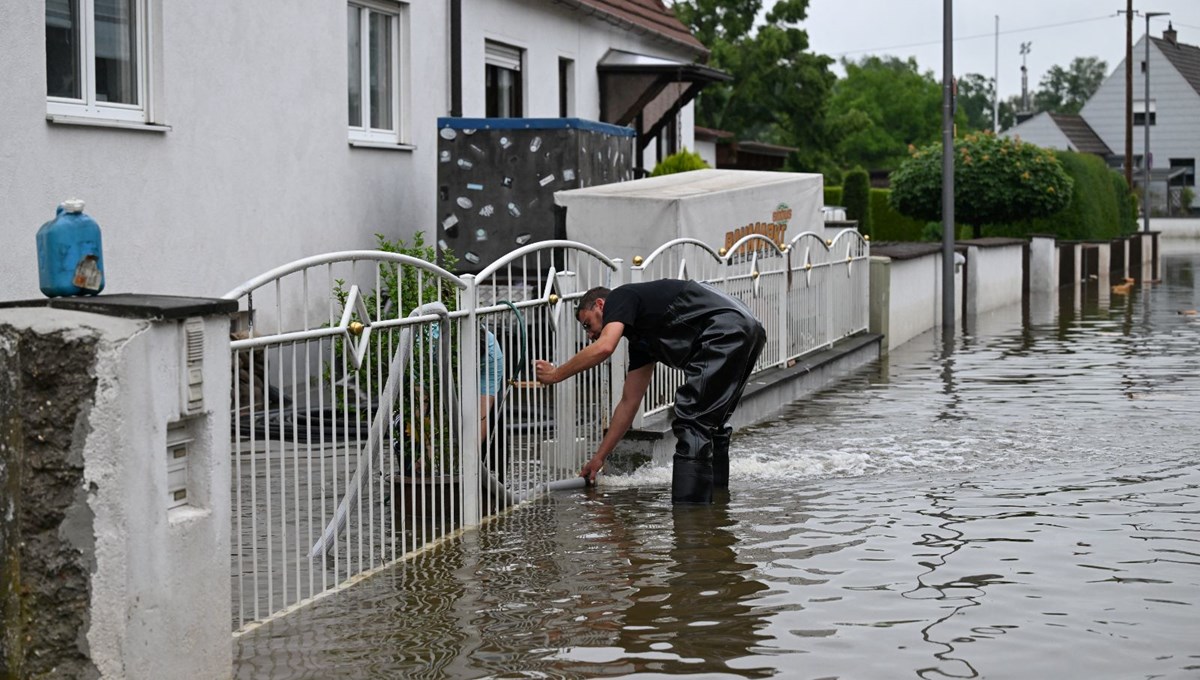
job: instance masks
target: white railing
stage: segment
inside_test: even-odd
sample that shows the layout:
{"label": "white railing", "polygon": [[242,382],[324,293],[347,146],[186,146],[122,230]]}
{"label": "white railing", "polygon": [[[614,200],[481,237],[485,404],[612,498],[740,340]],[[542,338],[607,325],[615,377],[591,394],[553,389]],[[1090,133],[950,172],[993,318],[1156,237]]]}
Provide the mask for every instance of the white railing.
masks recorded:
{"label": "white railing", "polygon": [[[350,251],[305,259],[265,273],[224,296],[239,301],[241,326],[232,339],[233,628],[242,631],[337,589],[548,488],[578,481],[577,472],[601,440],[624,380],[624,345],[610,362],[550,388],[535,381],[533,360],[564,361],[587,342],[574,314],[574,304],[589,288],[665,278],[689,278],[711,282],[746,302],[769,330],[759,369],[786,365],[797,357],[866,327],[866,245],[856,234],[827,242],[805,233],[783,248],[758,235],[746,237],[722,253],[690,238],[669,242],[631,270],[588,245],[564,241],[539,242],[516,250],[474,276],[457,276],[421,259],[378,251]],[[669,407],[679,372],[661,370],[644,405],[647,413]]]}
{"label": "white railing", "polygon": [[[657,248],[643,262],[636,258],[629,274],[632,282],[671,278],[687,278],[704,281],[743,301],[765,326],[768,340],[754,370],[788,366],[800,357],[827,347],[842,338],[868,329],[869,247],[864,237],[849,229],[829,241],[811,232],[800,233],[787,244],[777,244],[760,234],[747,235],[726,249],[715,250],[694,239],[677,239]],[[668,409],[683,378],[681,372],[658,365],[639,418]]]}

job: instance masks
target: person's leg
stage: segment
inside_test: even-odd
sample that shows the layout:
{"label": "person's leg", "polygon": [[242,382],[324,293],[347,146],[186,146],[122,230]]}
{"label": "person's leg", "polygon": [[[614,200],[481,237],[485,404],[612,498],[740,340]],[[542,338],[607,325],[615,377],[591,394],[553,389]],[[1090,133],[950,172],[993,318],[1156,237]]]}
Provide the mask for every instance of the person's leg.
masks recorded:
{"label": "person's leg", "polygon": [[[712,316],[696,343],[697,348],[684,370],[686,382],[677,390],[674,409],[676,417],[672,425],[677,441],[673,464],[672,499],[674,503],[711,503],[714,483],[714,431],[723,425],[740,395],[757,354],[746,350],[756,345],[756,326],[739,313],[731,313]],[[722,473],[726,486],[728,481],[728,449],[726,440]]]}
{"label": "person's leg", "polygon": [[765,344],[766,336],[762,327],[758,326],[753,332],[742,375],[721,426],[715,429],[712,437],[713,441],[712,458],[713,462],[714,486],[718,489],[727,489],[729,482],[729,449],[733,430],[730,420],[739,403],[755,364]]}

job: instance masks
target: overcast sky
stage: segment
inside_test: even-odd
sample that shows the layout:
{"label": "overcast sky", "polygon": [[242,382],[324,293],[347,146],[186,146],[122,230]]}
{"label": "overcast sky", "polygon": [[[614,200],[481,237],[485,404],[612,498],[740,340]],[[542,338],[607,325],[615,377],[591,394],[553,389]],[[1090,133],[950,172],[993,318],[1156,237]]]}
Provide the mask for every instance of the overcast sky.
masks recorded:
{"label": "overcast sky", "polygon": [[[1021,42],[1032,43],[1026,59],[1030,92],[1035,91],[1044,73],[1055,64],[1066,68],[1074,58],[1095,56],[1106,62],[1109,74],[1119,67],[1125,54],[1125,18],[1116,12],[1126,8],[1126,0],[955,0],[953,10],[955,74],[979,73],[992,78],[996,70],[996,16],[999,15],[999,87],[1002,98],[1021,93]],[[922,71],[931,71],[939,81],[942,75],[943,0],[810,0],[809,17],[804,23],[813,51],[835,58],[858,59],[869,54],[916,58]],[[1171,16],[1150,18],[1150,33],[1157,38],[1172,20],[1180,42],[1200,46],[1200,0],[1134,0],[1134,11],[1170,12]],[[1139,15],[1134,19],[1134,44],[1145,33],[1146,19]],[[834,71],[843,76],[841,67]]]}

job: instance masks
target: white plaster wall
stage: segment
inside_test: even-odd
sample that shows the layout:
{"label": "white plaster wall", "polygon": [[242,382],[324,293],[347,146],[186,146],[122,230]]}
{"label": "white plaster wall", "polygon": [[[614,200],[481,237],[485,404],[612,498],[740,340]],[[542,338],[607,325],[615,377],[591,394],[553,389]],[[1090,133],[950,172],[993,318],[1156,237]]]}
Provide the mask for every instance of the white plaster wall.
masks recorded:
{"label": "white plaster wall", "polygon": [[1150,230],[1160,232],[1160,239],[1200,239],[1200,218],[1173,218],[1169,219],[1163,218],[1151,218],[1150,225]]}
{"label": "white plaster wall", "polygon": [[716,143],[711,141],[695,141],[695,150],[708,165],[712,168],[717,168],[716,155]]}
{"label": "white plaster wall", "polygon": [[83,440],[84,473],[95,547],[86,648],[103,679],[162,680],[229,677],[231,670],[229,556],[230,552],[229,419],[230,364],[227,317],[206,319],[203,358],[205,373],[203,396],[207,412],[194,420],[189,494],[194,505],[168,511],[166,425],[179,418],[184,370],[179,322],[150,322],[51,309],[0,309],[0,321],[44,333],[65,332],[71,337],[96,337],[98,349],[94,370],[96,390],[86,425],[75,434]]}
{"label": "white plaster wall", "polygon": [[1022,244],[982,248],[977,246],[969,246],[967,255],[968,295],[967,310],[969,314],[979,314],[1020,302],[1022,297],[1023,259]]}
{"label": "white plaster wall", "polygon": [[[485,40],[496,41],[524,49],[523,78],[524,115],[532,118],[559,117],[558,60],[564,57],[574,60],[574,109],[576,117],[592,120],[600,120],[600,89],[596,66],[610,48],[692,62],[694,55],[673,43],[641,34],[563,6],[539,0],[470,0],[463,2],[463,116],[483,117],[485,113]],[[694,144],[694,108],[690,105],[680,111],[680,134],[683,146],[692,148]],[[647,148],[646,168],[653,168],[655,157],[652,145]]]}
{"label": "white plaster wall", "polygon": [[[97,363],[98,395],[90,421],[93,430],[85,450],[87,480],[95,485],[90,501],[95,513],[97,568],[93,581],[93,609],[88,641],[98,667],[106,678],[181,679],[229,676],[232,666],[229,633],[230,582],[228,576],[231,505],[229,487],[229,362],[227,317],[207,320],[204,352],[206,413],[194,420],[196,440],[189,450],[190,505],[167,511],[167,424],[180,418],[183,367],[180,322],[145,323],[124,342],[112,344]],[[79,314],[85,324],[101,317]]]}
{"label": "white plaster wall", "polygon": [[346,103],[346,11],[344,3],[296,3],[285,0],[186,2],[151,0],[161,14],[160,121],[173,129],[160,133],[47,124],[45,94],[44,5],[40,2],[6,3],[0,25],[0,88],[6,95],[0,113],[0,233],[6,246],[0,252],[0,299],[39,297],[34,234],[64,198],[81,197],[103,230],[107,291],[217,296],[254,275],[292,259],[329,251],[373,247],[375,231],[396,238],[434,229],[436,117],[447,112],[446,2],[419,1],[408,4],[410,41],[405,51],[413,84],[404,106],[415,151],[351,148],[348,143]]}
{"label": "white plaster wall", "polygon": [[1057,247],[1055,239],[1042,237],[1031,237],[1030,242],[1030,296],[1057,290],[1058,286],[1059,264],[1057,256]]}
{"label": "white plaster wall", "polygon": [[[889,351],[933,328],[940,327],[942,317],[941,254],[937,253],[917,258],[904,260],[893,259],[890,266],[890,305],[887,344]],[[962,271],[956,274],[956,290],[955,319],[961,319]]]}

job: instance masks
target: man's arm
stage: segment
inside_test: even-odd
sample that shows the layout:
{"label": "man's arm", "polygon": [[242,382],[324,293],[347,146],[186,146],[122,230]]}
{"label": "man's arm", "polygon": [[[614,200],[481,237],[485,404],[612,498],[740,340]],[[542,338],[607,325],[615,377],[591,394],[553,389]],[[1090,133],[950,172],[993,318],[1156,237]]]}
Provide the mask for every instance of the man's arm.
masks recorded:
{"label": "man's arm", "polygon": [[630,427],[647,390],[650,381],[653,376],[655,364],[653,362],[627,373],[621,397],[613,412],[610,425],[593,457],[585,463],[579,474],[589,483],[594,482],[596,475],[603,466],[605,460]]}
{"label": "man's arm", "polygon": [[559,367],[545,360],[535,360],[535,368],[538,381],[548,385],[557,383],[596,366],[606,360],[615,350],[622,336],[624,326],[623,322],[611,322],[605,324],[598,338]]}

